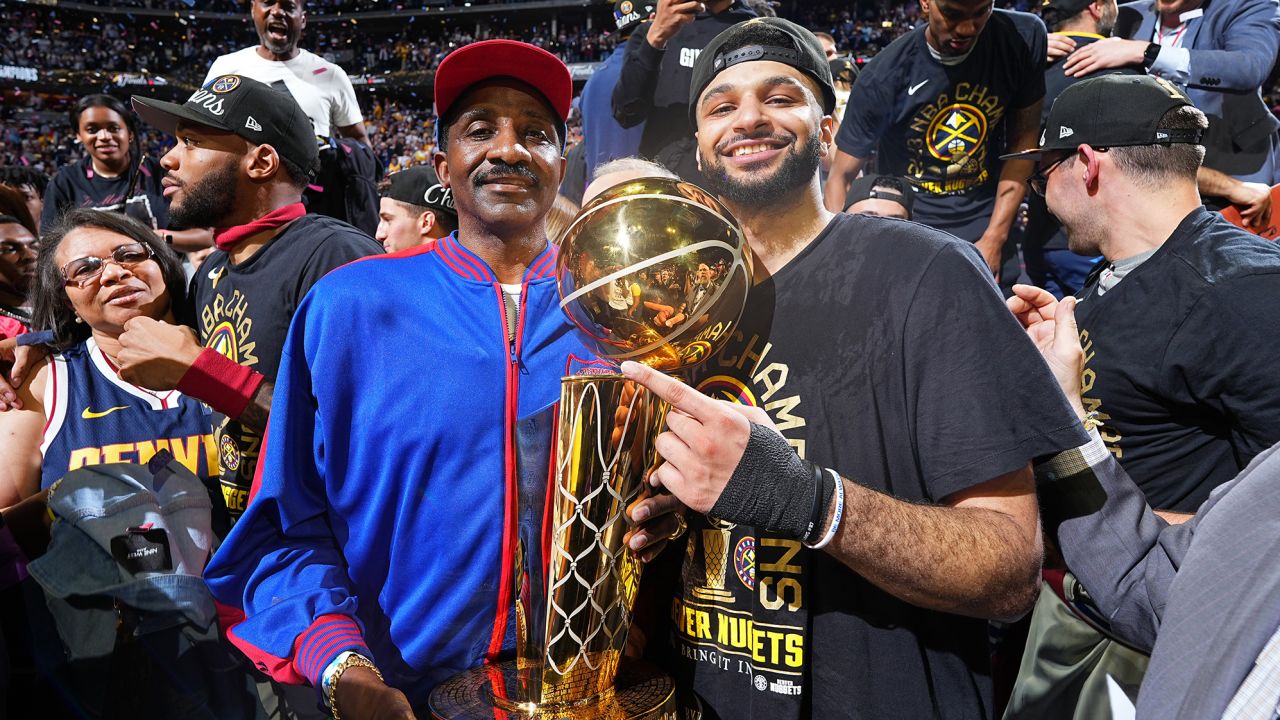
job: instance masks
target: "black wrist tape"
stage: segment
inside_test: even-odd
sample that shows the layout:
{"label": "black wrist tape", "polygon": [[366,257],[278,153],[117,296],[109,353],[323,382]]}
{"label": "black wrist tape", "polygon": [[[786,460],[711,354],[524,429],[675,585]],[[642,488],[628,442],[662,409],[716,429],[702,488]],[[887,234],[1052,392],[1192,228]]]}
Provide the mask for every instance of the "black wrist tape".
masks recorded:
{"label": "black wrist tape", "polygon": [[753,423],[749,440],[735,471],[711,511],[712,516],[728,521],[796,539],[804,539],[819,532],[826,514],[832,488],[822,491],[827,473],[821,468],[801,459],[778,433],[766,427]]}

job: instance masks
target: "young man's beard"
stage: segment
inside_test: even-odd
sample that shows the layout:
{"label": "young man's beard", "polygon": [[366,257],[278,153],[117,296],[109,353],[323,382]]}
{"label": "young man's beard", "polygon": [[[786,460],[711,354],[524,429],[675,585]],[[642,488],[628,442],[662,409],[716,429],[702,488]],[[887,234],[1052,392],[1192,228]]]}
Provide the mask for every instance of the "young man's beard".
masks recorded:
{"label": "young man's beard", "polygon": [[227,226],[225,219],[234,211],[237,170],[234,164],[230,163],[213,171],[193,184],[184,186],[184,202],[180,205],[174,204],[170,209],[170,218],[174,225],[190,228]]}
{"label": "young man's beard", "polygon": [[713,164],[709,163],[704,175],[708,189],[733,205],[759,207],[777,198],[788,194],[810,183],[816,174],[821,160],[821,143],[817,135],[811,135],[802,148],[793,147],[785,156],[781,167],[769,176],[754,182],[730,179],[722,162],[718,160]]}

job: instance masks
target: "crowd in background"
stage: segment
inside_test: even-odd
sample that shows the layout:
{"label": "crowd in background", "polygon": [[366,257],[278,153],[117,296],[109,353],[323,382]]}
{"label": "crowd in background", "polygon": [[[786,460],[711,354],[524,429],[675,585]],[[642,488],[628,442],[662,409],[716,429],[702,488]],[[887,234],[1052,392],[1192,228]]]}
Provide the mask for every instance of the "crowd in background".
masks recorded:
{"label": "crowd in background", "polygon": [[[104,13],[98,16],[46,7],[29,7],[12,13],[0,50],[0,64],[58,70],[153,74],[172,82],[198,86],[212,60],[228,48],[253,44],[252,26],[247,19],[208,21]],[[351,76],[430,71],[454,48],[480,40],[498,37],[518,39],[545,48],[567,62],[597,63],[614,50],[616,40],[606,23],[552,23],[545,16],[485,15],[482,26],[473,16],[430,18],[412,16],[391,26],[341,22],[311,22],[303,45],[313,52],[344,67]],[[0,115],[4,128],[0,162],[34,167],[51,175],[61,166],[84,156],[65,117],[70,98],[45,97],[39,94],[16,92],[5,96]],[[832,33],[841,53],[867,59],[919,21],[919,5],[910,1],[879,7],[872,3],[801,3],[796,15],[802,24]],[[434,119],[427,94],[411,91],[395,98],[361,97],[375,152],[384,169],[393,171],[429,161],[433,147]],[[146,154],[159,158],[169,146],[159,133],[147,132],[142,139]],[[214,0],[195,9],[222,12],[243,12],[239,2]],[[348,2],[307,3],[312,16],[342,11]],[[140,7],[185,8],[180,0],[127,5]],[[379,9],[362,3],[362,10]]]}
{"label": "crowd in background", "polygon": [[[99,16],[47,7],[28,7],[12,13],[0,49],[0,64],[63,70],[154,74],[174,83],[200,85],[212,60],[228,48],[250,45],[255,40],[249,19],[205,21],[105,13]],[[553,23],[544,16],[487,14],[481,23],[473,16],[410,17],[393,25],[352,22],[311,22],[303,45],[313,52],[344,67],[351,76],[431,72],[451,50],[476,41],[498,37],[518,39],[545,48],[569,63],[603,61],[617,44],[606,23]],[[0,163],[33,166],[49,174],[83,156],[64,117],[70,99],[15,92],[4,97],[0,117],[4,127]],[[804,26],[832,34],[839,52],[862,64],[921,20],[918,2],[848,3],[828,2],[798,3],[790,16]],[[434,120],[427,94],[410,91],[394,98],[361,96],[376,156],[384,169],[392,171],[428,162],[433,148]],[[308,12],[315,16],[351,11],[353,3],[330,0],[308,3]],[[148,131],[142,139],[145,152],[158,158],[169,146],[161,134]],[[214,0],[192,9],[243,14],[239,0]],[[126,6],[182,9],[187,6],[180,0],[135,0]],[[1027,0],[1002,0],[996,5],[1035,12],[1039,5]],[[428,2],[427,7],[453,7],[463,2]],[[423,3],[396,3],[396,9],[420,7]],[[375,12],[379,8],[361,2],[358,9]],[[1272,108],[1280,104],[1280,98],[1267,96]]]}

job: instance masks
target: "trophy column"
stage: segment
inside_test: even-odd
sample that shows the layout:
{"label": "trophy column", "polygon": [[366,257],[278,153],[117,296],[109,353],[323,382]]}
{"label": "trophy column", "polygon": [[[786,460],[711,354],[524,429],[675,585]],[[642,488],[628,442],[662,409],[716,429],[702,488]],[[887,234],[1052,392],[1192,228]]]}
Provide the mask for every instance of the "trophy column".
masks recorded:
{"label": "trophy column", "polygon": [[657,458],[652,443],[665,420],[666,404],[647,390],[616,374],[564,378],[555,433],[556,452],[550,481],[538,482],[540,473],[521,473],[516,584],[517,659],[469,671],[444,682],[430,697],[431,711],[439,719],[493,717],[496,710],[513,717],[594,719],[675,718],[673,681],[647,665],[622,659],[642,566],[623,541],[628,529],[624,510],[645,491],[644,479]]}

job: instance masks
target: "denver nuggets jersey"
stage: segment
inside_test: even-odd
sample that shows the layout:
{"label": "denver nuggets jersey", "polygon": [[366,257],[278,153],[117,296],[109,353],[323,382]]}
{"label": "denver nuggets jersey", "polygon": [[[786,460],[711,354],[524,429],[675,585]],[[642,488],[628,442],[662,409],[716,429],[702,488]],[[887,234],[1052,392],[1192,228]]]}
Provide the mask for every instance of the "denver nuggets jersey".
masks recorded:
{"label": "denver nuggets jersey", "polygon": [[70,471],[85,466],[117,462],[145,463],[159,450],[168,449],[175,458],[199,477],[216,478],[220,472],[209,410],[203,404],[176,391],[151,392],[120,379],[104,352],[90,339],[52,358],[50,377],[44,392],[46,423],[41,449],[43,457],[41,487],[46,488]]}

